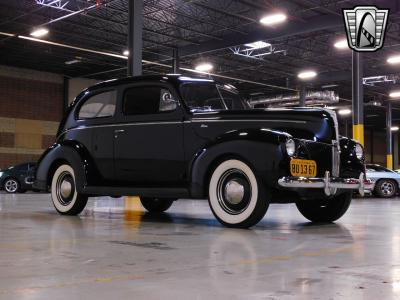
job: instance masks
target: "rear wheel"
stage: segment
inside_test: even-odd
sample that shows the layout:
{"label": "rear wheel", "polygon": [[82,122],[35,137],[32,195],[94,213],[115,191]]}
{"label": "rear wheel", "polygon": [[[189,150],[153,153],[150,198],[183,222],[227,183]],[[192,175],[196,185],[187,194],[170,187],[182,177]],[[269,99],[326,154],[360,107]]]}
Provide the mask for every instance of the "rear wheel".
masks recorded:
{"label": "rear wheel", "polygon": [[378,181],[375,186],[375,192],[379,197],[386,198],[394,197],[396,195],[397,191],[397,186],[396,182],[390,179],[382,179]]}
{"label": "rear wheel", "polygon": [[146,210],[150,212],[157,213],[164,212],[169,209],[172,205],[175,199],[157,198],[144,197],[140,197],[140,199],[141,203]]}
{"label": "rear wheel", "polygon": [[297,208],[304,217],[313,222],[333,222],[337,220],[345,214],[349,207],[352,199],[352,192],[347,192],[328,199],[318,200],[306,200],[300,201],[296,203]]}
{"label": "rear wheel", "polygon": [[77,192],[76,187],[75,175],[74,171],[71,166],[64,164],[57,168],[54,174],[52,179],[51,190],[51,195],[54,206],[59,213],[65,215],[76,215],[82,212],[85,207],[87,203],[88,197]]}
{"label": "rear wheel", "polygon": [[8,193],[15,193],[19,192],[20,188],[20,185],[17,179],[13,178],[9,178],[7,179],[6,179],[3,186],[4,190]]}
{"label": "rear wheel", "polygon": [[209,185],[209,202],[211,210],[220,223],[228,227],[247,228],[256,224],[264,217],[269,205],[269,198],[263,185],[259,181],[250,167],[242,161],[235,159],[231,159],[223,162],[218,165],[212,174]]}

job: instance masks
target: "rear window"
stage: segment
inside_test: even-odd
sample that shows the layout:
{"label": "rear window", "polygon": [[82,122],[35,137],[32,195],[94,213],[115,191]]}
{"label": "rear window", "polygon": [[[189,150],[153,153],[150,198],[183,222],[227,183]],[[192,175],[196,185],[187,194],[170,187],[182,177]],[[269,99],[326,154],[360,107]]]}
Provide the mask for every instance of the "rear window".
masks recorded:
{"label": "rear window", "polygon": [[97,94],[91,97],[87,100],[85,102],[81,107],[78,114],[78,119],[86,119],[99,118],[110,117],[114,115],[115,111],[117,94],[116,95],[116,91],[109,91]]}

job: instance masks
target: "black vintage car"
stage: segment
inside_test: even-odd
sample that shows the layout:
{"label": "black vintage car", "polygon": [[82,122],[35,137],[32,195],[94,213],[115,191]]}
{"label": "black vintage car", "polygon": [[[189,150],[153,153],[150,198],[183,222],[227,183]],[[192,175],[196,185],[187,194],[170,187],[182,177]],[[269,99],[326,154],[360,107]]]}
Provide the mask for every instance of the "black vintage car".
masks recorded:
{"label": "black vintage car", "polygon": [[9,167],[9,168],[0,171],[0,188],[4,189],[8,193],[23,193],[28,190],[32,190],[33,180],[34,182],[34,176],[36,165],[36,163],[31,162],[25,163]]}
{"label": "black vintage car", "polygon": [[84,208],[89,196],[102,195],[140,195],[143,206],[150,212],[166,211],[177,198],[208,198],[211,209],[217,219],[225,225],[235,227],[249,227],[260,221],[265,214],[270,203],[283,202],[295,202],[301,213],[311,221],[335,221],[345,213],[350,204],[353,190],[364,191],[364,161],[363,148],[353,140],[339,137],[336,115],[329,110],[308,108],[284,109],[249,109],[233,86],[219,84],[210,79],[192,78],[175,75],[160,75],[128,78],[103,82],[85,90],[74,100],[60,126],[56,141],[41,157],[36,175],[35,187],[42,190],[51,190],[53,203],[58,213],[72,215],[79,214]]}

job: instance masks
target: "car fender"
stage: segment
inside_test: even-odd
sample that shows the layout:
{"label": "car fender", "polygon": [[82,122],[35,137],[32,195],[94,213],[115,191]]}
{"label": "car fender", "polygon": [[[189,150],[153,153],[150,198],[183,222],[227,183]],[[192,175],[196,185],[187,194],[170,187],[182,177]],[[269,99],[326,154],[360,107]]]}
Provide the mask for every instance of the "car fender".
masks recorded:
{"label": "car fender", "polygon": [[87,180],[94,171],[88,151],[81,145],[75,142],[69,140],[54,144],[49,148],[47,149],[39,160],[36,172],[35,181],[33,187],[40,190],[47,190],[49,185],[51,184],[51,173],[55,171],[54,167],[63,162],[64,162],[70,165],[74,169],[75,175],[76,185],[78,192],[82,192],[84,187],[89,182]]}
{"label": "car fender", "polygon": [[279,167],[286,153],[283,147],[284,143],[292,136],[283,132],[262,128],[264,129],[252,129],[236,130],[225,133],[209,143],[198,152],[193,158],[189,172],[190,176],[190,185],[191,195],[195,198],[202,198],[207,194],[206,191],[208,184],[208,180],[212,172],[219,162],[231,158],[235,158],[240,159],[249,165],[266,186],[275,186],[282,169]]}

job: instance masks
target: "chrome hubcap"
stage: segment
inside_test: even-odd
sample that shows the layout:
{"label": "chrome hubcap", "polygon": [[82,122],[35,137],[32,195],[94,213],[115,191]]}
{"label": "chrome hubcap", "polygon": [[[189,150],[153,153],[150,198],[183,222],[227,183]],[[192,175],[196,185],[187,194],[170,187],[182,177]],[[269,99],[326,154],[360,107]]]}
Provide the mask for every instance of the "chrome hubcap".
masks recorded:
{"label": "chrome hubcap", "polygon": [[393,194],[394,190],[394,186],[393,183],[389,182],[384,182],[381,186],[381,190],[384,195],[389,195]]}
{"label": "chrome hubcap", "polygon": [[234,215],[239,214],[246,210],[250,202],[251,196],[251,186],[250,181],[244,172],[238,169],[229,169],[219,178],[217,186],[217,193],[218,201],[222,209],[228,213]]}
{"label": "chrome hubcap", "polygon": [[244,190],[244,186],[237,181],[235,180],[231,180],[225,185],[225,189],[224,193],[226,200],[233,204],[237,204],[241,202],[243,199],[245,191]]}
{"label": "chrome hubcap", "polygon": [[61,191],[60,191],[63,198],[67,198],[71,195],[72,189],[72,185],[69,181],[65,180],[63,180],[60,187]]}
{"label": "chrome hubcap", "polygon": [[12,193],[16,192],[16,191],[18,187],[18,185],[16,181],[11,179],[12,180],[7,180],[6,184],[5,182],[5,187],[6,191]]}
{"label": "chrome hubcap", "polygon": [[59,175],[56,185],[56,190],[57,198],[60,203],[61,204],[65,206],[69,205],[73,199],[75,191],[75,187],[73,178],[69,172],[64,172]]}

